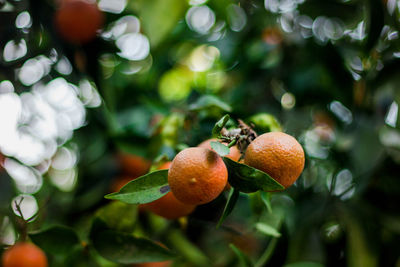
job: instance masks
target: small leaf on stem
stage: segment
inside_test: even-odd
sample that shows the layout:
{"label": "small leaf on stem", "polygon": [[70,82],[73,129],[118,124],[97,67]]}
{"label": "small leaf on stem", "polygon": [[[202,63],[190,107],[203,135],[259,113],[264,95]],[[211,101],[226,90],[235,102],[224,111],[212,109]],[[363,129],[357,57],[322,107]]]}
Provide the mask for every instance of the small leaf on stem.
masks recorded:
{"label": "small leaf on stem", "polygon": [[275,180],[266,173],[254,168],[249,166],[232,160],[226,157],[223,158],[223,159],[228,169],[228,175],[229,183],[235,188],[242,192],[247,193],[255,192],[259,190],[264,191],[275,191],[284,190],[285,188]]}
{"label": "small leaf on stem", "polygon": [[143,204],[151,202],[160,198],[169,192],[168,179],[168,170],[158,170],[145,175],[138,178],[130,182],[123,187],[121,189],[119,192],[109,194],[104,197],[108,199],[119,200],[126,203],[131,204]]}
{"label": "small leaf on stem", "polygon": [[231,117],[227,114],[223,116],[215,125],[212,131],[213,136],[214,135],[218,135],[220,132],[224,127],[230,118]]}
{"label": "small leaf on stem", "polygon": [[231,152],[230,151],[229,147],[219,142],[213,141],[210,144],[212,149],[219,155],[222,157],[227,155]]}

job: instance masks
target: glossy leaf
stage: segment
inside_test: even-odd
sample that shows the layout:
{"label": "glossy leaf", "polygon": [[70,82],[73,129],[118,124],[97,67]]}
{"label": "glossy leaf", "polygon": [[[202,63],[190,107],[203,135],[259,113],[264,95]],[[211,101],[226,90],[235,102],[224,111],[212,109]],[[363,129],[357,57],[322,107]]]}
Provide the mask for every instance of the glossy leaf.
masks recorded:
{"label": "glossy leaf", "polygon": [[131,235],[111,230],[104,228],[104,224],[100,219],[96,219],[94,223],[90,237],[94,247],[99,254],[105,258],[111,261],[123,264],[128,264],[146,262],[153,262],[170,260],[176,256],[169,250],[147,239],[141,238],[137,238]]}
{"label": "glossy leaf", "polygon": [[227,202],[224,209],[221,217],[217,225],[217,228],[221,225],[226,218],[233,210],[238,199],[239,195],[239,190],[233,188],[232,187],[228,197]]}
{"label": "glossy leaf", "polygon": [[218,98],[214,96],[210,95],[206,95],[201,97],[195,102],[196,103],[191,104],[189,108],[194,111],[205,110],[205,109],[216,108],[226,112],[231,112],[232,110],[231,106],[230,106]]}
{"label": "glossy leaf", "polygon": [[119,192],[109,194],[104,197],[108,199],[119,200],[126,203],[131,204],[142,204],[151,202],[160,198],[169,192],[168,179],[168,170],[158,170],[160,171],[155,171],[140,177],[130,182],[123,187],[121,189]]}
{"label": "glossy leaf", "polygon": [[230,151],[229,147],[219,142],[213,141],[210,144],[212,149],[219,155],[222,157],[227,155],[231,152]]}
{"label": "glossy leaf", "polygon": [[244,164],[239,163],[228,158],[224,157],[223,159],[228,169],[228,173],[229,183],[240,191],[246,193],[255,192],[259,190],[266,191],[275,191],[284,190],[285,188],[267,174],[261,171]]}
{"label": "glossy leaf", "polygon": [[269,225],[264,223],[256,223],[255,227],[256,227],[257,230],[267,235],[275,237],[280,237],[281,235],[276,229]]}
{"label": "glossy leaf", "polygon": [[272,115],[267,113],[259,113],[257,114],[252,116],[247,120],[252,123],[257,127],[260,128],[263,132],[270,131],[282,131],[282,128],[280,124],[276,118]]}
{"label": "glossy leaf", "polygon": [[29,234],[29,236],[34,243],[40,247],[45,251],[49,253],[58,255],[67,254],[71,251],[72,247],[80,244],[80,241],[77,235],[73,229],[63,226],[53,226],[49,228],[39,232]]}
{"label": "glossy leaf", "polygon": [[218,135],[220,132],[224,127],[230,118],[231,117],[227,114],[221,118],[215,125],[212,131],[213,136],[214,135]]}

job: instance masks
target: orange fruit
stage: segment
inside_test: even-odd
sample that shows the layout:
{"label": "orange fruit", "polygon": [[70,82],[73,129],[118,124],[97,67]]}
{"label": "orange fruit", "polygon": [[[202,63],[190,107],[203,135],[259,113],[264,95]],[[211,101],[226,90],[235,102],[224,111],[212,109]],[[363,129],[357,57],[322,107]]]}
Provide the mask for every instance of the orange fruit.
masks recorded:
{"label": "orange fruit", "polygon": [[55,14],[55,26],[62,37],[67,41],[79,44],[86,43],[94,39],[98,30],[102,27],[104,19],[104,14],[99,10],[95,1],[83,0],[63,0]]}
{"label": "orange fruit", "polygon": [[295,138],[282,132],[269,132],[259,136],[252,142],[251,142],[246,151],[244,160],[246,164],[262,171],[268,174],[286,188],[293,184],[301,174],[304,168],[305,160],[304,152],[302,147]]}
{"label": "orange fruit", "polygon": [[[241,155],[240,150],[236,147],[238,146],[234,146],[230,148],[230,153],[225,157],[227,157],[235,161],[237,161],[240,159]],[[211,142],[214,141],[218,142],[218,139],[214,138],[212,138],[204,141],[197,146],[213,150],[211,147]],[[223,144],[228,145],[228,143],[224,142],[222,142]]]}
{"label": "orange fruit", "polygon": [[149,161],[140,156],[125,153],[121,153],[117,156],[119,163],[120,167],[123,173],[133,177],[138,177],[143,175],[147,173],[150,168],[151,164]]}
{"label": "orange fruit", "polygon": [[172,162],[171,166],[168,173],[168,182],[172,192],[178,200],[184,203],[196,205],[208,203],[218,197],[218,196],[224,189],[227,183],[228,175],[227,169],[221,157],[213,151],[205,148],[197,147],[190,148],[187,148],[178,153]]}
{"label": "orange fruit", "polygon": [[144,204],[143,205],[144,208],[160,216],[171,220],[186,216],[193,212],[196,207],[195,205],[185,204],[176,199],[172,192],[168,192],[167,194],[160,198],[150,203]]}
{"label": "orange fruit", "polygon": [[22,242],[16,244],[5,251],[2,257],[2,266],[5,267],[46,267],[48,266],[46,254],[38,247],[33,244],[29,243]]}
{"label": "orange fruit", "polygon": [[[176,219],[181,217],[186,216],[193,212],[196,207],[195,205],[185,204],[176,199],[172,192],[168,192],[166,195],[150,203],[145,204],[141,205],[146,209],[158,215],[167,219]],[[166,162],[159,167],[159,169],[167,169],[171,166],[171,162]]]}

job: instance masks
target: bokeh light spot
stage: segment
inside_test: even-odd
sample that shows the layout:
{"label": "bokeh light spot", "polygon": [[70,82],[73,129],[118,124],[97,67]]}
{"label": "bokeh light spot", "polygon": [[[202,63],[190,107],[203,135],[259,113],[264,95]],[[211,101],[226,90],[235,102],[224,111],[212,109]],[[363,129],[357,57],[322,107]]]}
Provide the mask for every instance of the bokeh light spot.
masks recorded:
{"label": "bokeh light spot", "polygon": [[28,219],[32,218],[38,211],[38,205],[36,200],[33,196],[25,194],[24,194],[16,196],[13,200],[12,199],[11,205],[14,212],[17,216],[21,216],[16,204],[19,204],[19,207],[23,217],[25,220]]}

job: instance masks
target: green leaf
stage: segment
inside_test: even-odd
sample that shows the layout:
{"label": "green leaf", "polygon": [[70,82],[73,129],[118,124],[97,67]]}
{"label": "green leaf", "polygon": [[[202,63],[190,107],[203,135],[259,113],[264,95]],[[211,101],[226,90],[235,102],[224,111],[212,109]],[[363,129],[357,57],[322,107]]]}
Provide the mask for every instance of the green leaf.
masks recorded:
{"label": "green leaf", "polygon": [[49,228],[39,232],[29,234],[29,236],[33,242],[47,252],[58,255],[67,254],[71,251],[71,248],[75,246],[80,244],[80,241],[77,235],[73,229],[63,226],[53,226]]}
{"label": "green leaf", "polygon": [[238,258],[240,263],[240,266],[245,267],[253,267],[254,265],[251,261],[249,257],[246,255],[238,248],[233,244],[229,244],[230,249],[231,248]]}
{"label": "green leaf", "polygon": [[275,237],[280,237],[281,235],[276,229],[269,225],[264,223],[256,223],[255,227],[256,227],[257,230],[267,235]]}
{"label": "green leaf", "polygon": [[131,204],[142,204],[151,202],[160,198],[169,192],[168,179],[168,170],[158,170],[160,171],[155,171],[140,177],[130,182],[123,187],[121,189],[119,192],[109,194],[104,197],[108,199],[119,200],[126,203]]}
{"label": "green leaf", "polygon": [[174,28],[178,23],[179,20],[183,17],[187,7],[188,2],[183,0],[139,0],[135,1],[130,1],[130,4],[134,10],[134,12],[138,14],[142,24],[143,28],[145,34],[149,37],[152,48],[156,47],[161,44],[164,40],[170,36]]}
{"label": "green leaf", "polygon": [[137,238],[131,235],[103,228],[104,224],[100,219],[96,219],[94,223],[90,237],[94,247],[99,254],[105,258],[111,261],[123,264],[127,264],[147,262],[154,262],[170,260],[176,256],[169,250],[147,239],[141,238]]}
{"label": "green leaf", "polygon": [[227,114],[223,116],[215,125],[212,131],[213,136],[214,135],[218,135],[220,132],[224,127],[230,118],[231,117]]}
{"label": "green leaf", "polygon": [[230,112],[232,111],[232,107],[218,98],[218,97],[210,95],[207,95],[200,97],[197,101],[189,106],[189,109],[193,111],[206,110],[213,108],[217,108],[225,112]]}
{"label": "green leaf", "polygon": [[227,146],[219,142],[213,141],[210,144],[212,149],[218,154],[222,157],[228,155],[230,152],[230,148]]}
{"label": "green leaf", "polygon": [[260,128],[263,132],[270,131],[282,131],[282,128],[280,124],[276,118],[272,115],[267,113],[259,113],[257,114],[252,116],[247,120],[252,123],[257,127]]}
{"label": "green leaf", "polygon": [[239,190],[235,189],[236,188],[231,188],[231,190],[229,194],[227,202],[223,211],[223,213],[217,225],[217,228],[220,227],[220,226],[228,215],[232,212],[238,199],[239,195]]}
{"label": "green leaf", "polygon": [[128,204],[121,202],[117,201],[113,201],[100,209],[96,212],[96,216],[102,219],[106,223],[108,227],[117,230],[127,232],[132,232],[134,228],[136,222],[137,216],[137,205]]}
{"label": "green leaf", "polygon": [[259,190],[266,191],[278,191],[286,189],[275,180],[265,173],[257,169],[251,167],[247,165],[239,163],[228,158],[224,157],[223,159],[228,169],[228,173],[229,183],[240,191],[247,193],[255,192]]}

